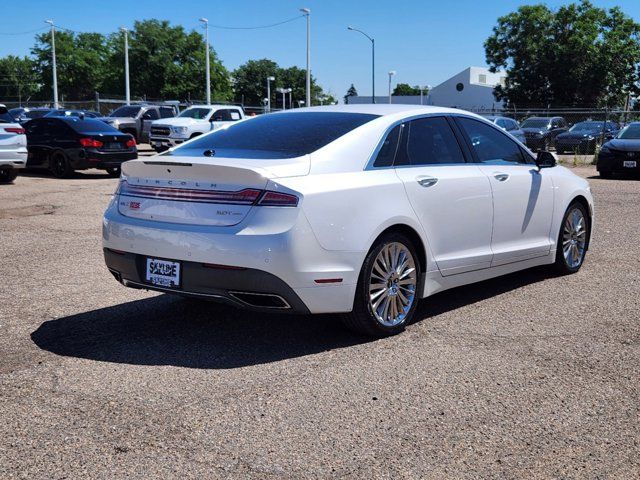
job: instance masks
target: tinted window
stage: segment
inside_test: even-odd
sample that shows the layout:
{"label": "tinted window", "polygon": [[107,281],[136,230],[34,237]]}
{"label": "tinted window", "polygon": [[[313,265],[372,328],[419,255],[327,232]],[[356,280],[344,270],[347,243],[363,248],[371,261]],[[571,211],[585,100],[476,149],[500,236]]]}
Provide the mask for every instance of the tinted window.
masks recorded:
{"label": "tinted window", "polygon": [[211,121],[232,121],[239,120],[240,116],[238,111],[234,109],[218,109],[214,114]]}
{"label": "tinted window", "polygon": [[516,130],[518,129],[518,125],[516,121],[512,120],[506,120],[507,124],[507,130],[510,131]]}
{"label": "tinted window", "polygon": [[99,132],[112,133],[118,132],[118,130],[104,122],[103,121],[89,118],[82,119],[78,118],[71,118],[65,121],[71,128],[77,132],[82,133],[95,133]]}
{"label": "tinted window", "polygon": [[44,120],[30,120],[25,125],[26,135],[42,135],[44,132]]}
{"label": "tinted window", "polygon": [[547,118],[529,118],[522,123],[522,127],[525,128],[545,128],[549,126],[549,119]]}
{"label": "tinted window", "polygon": [[374,163],[374,167],[384,167],[393,165],[399,138],[402,127],[398,125],[391,130],[388,134],[379,150],[378,154]]}
{"label": "tinted window", "polygon": [[627,126],[618,134],[617,138],[624,139],[640,139],[640,123],[632,123]]}
{"label": "tinted window", "polygon": [[216,130],[200,137],[186,145],[165,153],[164,155],[202,155],[205,150],[214,150],[216,156],[238,158],[291,158],[311,153],[360,126],[378,117],[378,115],[337,112],[285,112],[263,115],[235,124],[227,129]]}
{"label": "tinted window", "polygon": [[464,157],[453,132],[447,121],[444,117],[432,117],[412,121],[406,124],[403,130],[403,138],[398,150],[395,165],[426,165],[441,164],[464,163]]}
{"label": "tinted window", "polygon": [[125,117],[132,118],[136,117],[139,112],[140,112],[141,108],[140,106],[124,106],[118,108],[109,115],[111,117]]}
{"label": "tinted window", "polygon": [[508,125],[506,120],[502,119],[498,119],[495,123],[496,123],[496,125],[502,128],[507,129]]}
{"label": "tinted window", "polygon": [[25,112],[24,112],[23,116],[24,116],[30,119],[35,119],[44,117],[50,110],[33,110]]}
{"label": "tinted window", "polygon": [[170,118],[174,117],[174,112],[172,108],[170,107],[161,107],[160,110],[160,117],[163,118]]}
{"label": "tinted window", "polygon": [[155,120],[160,118],[157,110],[153,109],[152,109],[150,110],[149,110],[143,114],[143,119],[148,120]]}
{"label": "tinted window", "polygon": [[212,109],[204,108],[190,108],[183,111],[179,114],[179,117],[186,118],[202,119],[206,119],[209,115]]}
{"label": "tinted window", "polygon": [[14,121],[12,116],[8,113],[4,113],[0,112],[0,123],[13,123]]}
{"label": "tinted window", "polygon": [[57,137],[64,136],[70,132],[66,125],[62,122],[58,120],[52,119],[46,119],[44,127],[45,131],[53,137]]}
{"label": "tinted window", "polygon": [[491,126],[476,120],[467,118],[459,118],[458,121],[470,139],[473,149],[481,163],[499,164],[506,163],[526,163],[519,146],[506,135]]}

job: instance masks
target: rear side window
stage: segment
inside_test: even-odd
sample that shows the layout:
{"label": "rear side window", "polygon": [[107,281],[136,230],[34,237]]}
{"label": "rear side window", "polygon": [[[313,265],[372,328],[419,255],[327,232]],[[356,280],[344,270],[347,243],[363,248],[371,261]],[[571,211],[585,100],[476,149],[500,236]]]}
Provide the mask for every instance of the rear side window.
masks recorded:
{"label": "rear side window", "polygon": [[408,122],[403,130],[403,138],[398,149],[395,165],[431,165],[465,163],[465,159],[450,125],[444,117],[429,117]]}
{"label": "rear side window", "polygon": [[26,135],[42,135],[44,132],[44,120],[29,120],[25,125]]}
{"label": "rear side window", "polygon": [[382,144],[374,163],[374,167],[385,167],[393,165],[402,126],[398,125],[390,131]]}
{"label": "rear side window", "polygon": [[160,118],[157,110],[153,109],[151,109],[149,110],[143,114],[143,119],[148,120],[155,120]]}
{"label": "rear side window", "polygon": [[211,121],[235,121],[240,120],[240,114],[238,110],[232,109],[218,109],[214,114]]}
{"label": "rear side window", "polygon": [[263,115],[236,123],[226,129],[217,130],[201,136],[185,145],[166,152],[162,155],[171,155],[201,156],[205,150],[212,150],[218,157],[265,159],[291,158],[312,153],[353,130],[378,117],[377,115],[339,112],[285,112]]}
{"label": "rear side window", "polygon": [[160,107],[160,117],[163,118],[170,118],[174,117],[174,112],[172,108],[170,107]]}
{"label": "rear side window", "polygon": [[518,144],[495,128],[482,122],[476,120],[462,117],[457,120],[470,139],[472,147],[481,163],[492,164],[525,163],[525,160]]}

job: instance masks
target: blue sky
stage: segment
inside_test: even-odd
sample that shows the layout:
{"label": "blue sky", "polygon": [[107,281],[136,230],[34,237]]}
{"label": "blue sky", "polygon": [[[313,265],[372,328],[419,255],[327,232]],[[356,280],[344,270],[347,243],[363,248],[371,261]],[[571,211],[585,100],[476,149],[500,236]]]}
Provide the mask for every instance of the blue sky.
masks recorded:
{"label": "blue sky", "polygon": [[[520,5],[540,2],[509,0],[459,0],[455,1],[419,0],[374,1],[354,0],[268,0],[37,0],[3,1],[0,16],[0,57],[7,54],[26,55],[33,44],[33,33],[18,35],[3,35],[9,33],[30,31],[45,26],[42,20],[50,18],[60,25],[75,30],[109,33],[121,26],[131,26],[135,20],[152,18],[165,19],[190,29],[198,28],[198,17],[207,17],[212,25],[239,26],[255,26],[269,24],[296,16],[300,7],[309,7],[312,11],[312,72],[321,85],[340,98],[353,81],[360,95],[369,95],[371,91],[370,43],[358,33],[347,31],[348,24],[364,30],[376,39],[376,90],[379,95],[385,95],[388,70],[398,71],[394,81],[412,84],[429,84],[434,86],[468,66],[484,64],[483,42],[489,35],[498,17],[516,9]],[[252,30],[227,30],[211,28],[210,41],[227,68],[232,69],[250,59],[271,58],[283,66],[305,66],[305,21],[301,19],[273,28]],[[640,0],[593,0],[594,4],[604,7],[621,6],[626,13],[640,23]],[[544,2],[553,8],[569,2],[556,0]]]}

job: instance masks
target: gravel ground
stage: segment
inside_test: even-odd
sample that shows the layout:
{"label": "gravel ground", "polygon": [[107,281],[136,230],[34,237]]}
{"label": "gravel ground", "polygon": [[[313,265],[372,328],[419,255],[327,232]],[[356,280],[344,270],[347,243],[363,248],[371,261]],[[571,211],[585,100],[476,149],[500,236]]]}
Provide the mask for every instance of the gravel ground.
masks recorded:
{"label": "gravel ground", "polygon": [[[0,419],[0,478],[303,478],[640,478],[639,378],[640,366],[640,181],[590,179],[597,204],[597,223],[593,245],[583,269],[574,276],[554,277],[541,268],[439,294],[421,303],[420,320],[397,337],[373,341],[346,333],[334,316],[309,317],[254,314],[120,287],[104,267],[100,247],[100,217],[117,182],[98,172],[87,172],[65,181],[37,175],[19,177],[14,185],[0,187]],[[596,174],[592,166],[574,169],[585,178]]]}

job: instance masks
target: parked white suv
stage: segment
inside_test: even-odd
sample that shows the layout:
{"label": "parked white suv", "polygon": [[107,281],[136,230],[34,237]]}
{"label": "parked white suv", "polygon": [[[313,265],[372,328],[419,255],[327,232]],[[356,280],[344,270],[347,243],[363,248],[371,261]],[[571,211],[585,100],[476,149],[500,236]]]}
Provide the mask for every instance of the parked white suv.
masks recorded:
{"label": "parked white suv", "polygon": [[192,138],[216,129],[222,128],[245,118],[243,109],[237,106],[223,105],[195,105],[181,112],[178,117],[154,121],[151,126],[150,135],[150,145],[159,152],[180,144]]}
{"label": "parked white suv", "polygon": [[0,104],[0,183],[10,183],[17,177],[18,170],[26,166],[27,154],[27,142],[24,128],[19,123],[15,122],[9,113],[5,105]]}

